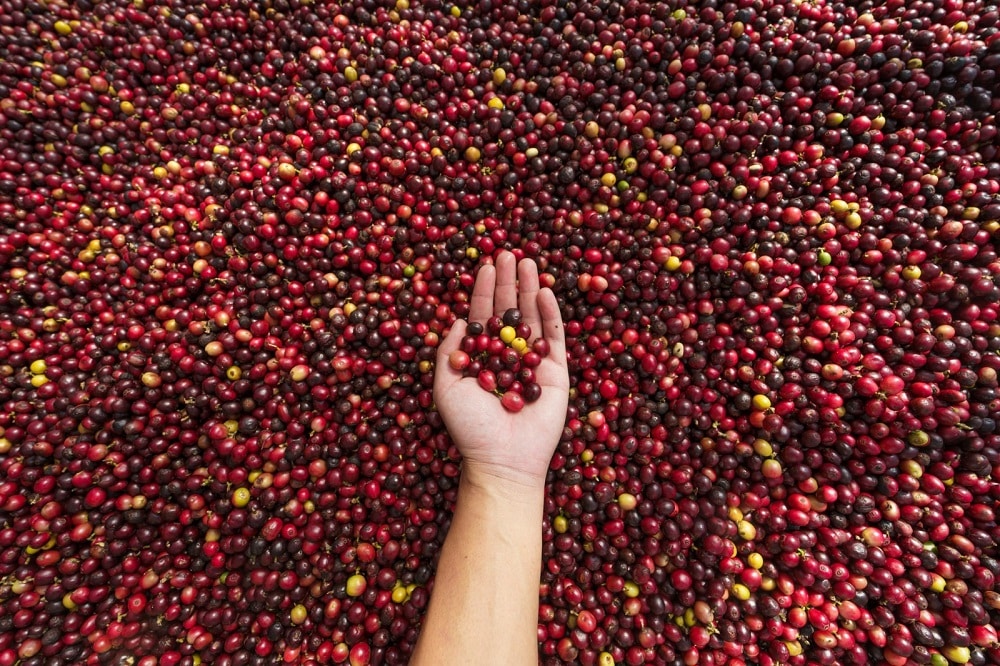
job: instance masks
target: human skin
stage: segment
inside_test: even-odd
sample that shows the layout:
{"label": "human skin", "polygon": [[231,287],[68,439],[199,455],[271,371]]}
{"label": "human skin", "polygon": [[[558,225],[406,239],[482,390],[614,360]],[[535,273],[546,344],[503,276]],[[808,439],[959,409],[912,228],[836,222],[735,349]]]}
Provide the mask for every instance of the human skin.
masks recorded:
{"label": "human skin", "polygon": [[412,666],[463,664],[496,665],[538,664],[537,628],[538,594],[541,561],[543,500],[546,472],[565,423],[569,384],[563,326],[556,298],[550,289],[540,288],[535,263],[523,259],[518,265],[512,253],[501,253],[494,266],[482,266],[476,279],[468,320],[483,323],[491,316],[518,306],[534,337],[541,334],[549,342],[551,352],[536,369],[536,380],[543,390],[540,398],[515,414],[504,409],[495,396],[482,390],[474,377],[464,378],[446,362],[450,353],[459,347],[467,322],[457,322],[438,350],[434,390],[435,402],[452,438],[464,458],[454,516],[441,552],[429,608],[411,662]]}

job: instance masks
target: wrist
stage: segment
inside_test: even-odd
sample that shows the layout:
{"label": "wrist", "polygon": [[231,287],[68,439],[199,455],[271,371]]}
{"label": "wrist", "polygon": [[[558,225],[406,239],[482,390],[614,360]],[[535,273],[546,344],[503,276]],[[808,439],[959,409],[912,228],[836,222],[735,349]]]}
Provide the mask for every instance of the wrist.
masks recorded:
{"label": "wrist", "polygon": [[505,468],[465,460],[462,465],[461,484],[466,490],[479,496],[494,498],[508,504],[515,505],[541,506],[544,500],[545,478]]}

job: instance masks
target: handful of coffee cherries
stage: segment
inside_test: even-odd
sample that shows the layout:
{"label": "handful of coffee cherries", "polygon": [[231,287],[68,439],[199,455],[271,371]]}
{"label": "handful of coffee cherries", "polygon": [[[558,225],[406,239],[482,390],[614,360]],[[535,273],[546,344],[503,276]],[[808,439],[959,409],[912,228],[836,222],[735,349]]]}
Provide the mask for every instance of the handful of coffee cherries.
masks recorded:
{"label": "handful of coffee cherries", "polygon": [[448,360],[450,367],[463,373],[463,377],[475,377],[482,389],[498,396],[503,407],[511,412],[519,412],[528,403],[536,401],[541,395],[541,386],[536,382],[535,369],[549,353],[549,344],[544,338],[539,337],[530,342],[532,331],[517,308],[510,308],[504,312],[502,317],[494,316],[488,319],[485,325],[478,322],[470,322],[459,348],[450,354]]}

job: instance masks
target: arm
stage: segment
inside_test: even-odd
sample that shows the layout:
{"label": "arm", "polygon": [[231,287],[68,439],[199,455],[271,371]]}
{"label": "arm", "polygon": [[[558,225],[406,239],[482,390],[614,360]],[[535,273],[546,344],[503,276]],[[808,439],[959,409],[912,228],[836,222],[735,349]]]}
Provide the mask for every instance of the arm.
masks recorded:
{"label": "arm", "polygon": [[490,480],[475,481],[467,468],[461,480],[455,513],[439,562],[429,609],[411,664],[505,664],[536,664],[538,660],[537,625],[541,540],[542,492],[538,489],[516,492]]}
{"label": "arm", "polygon": [[454,517],[442,550],[429,609],[411,662],[414,666],[460,664],[538,664],[537,626],[538,597],[541,557],[541,525],[546,471],[564,425],[569,385],[563,329],[556,300],[550,289],[539,290],[535,265],[524,260],[516,270],[513,256],[506,252],[497,259],[497,267],[484,266],[477,278],[469,319],[484,322],[489,316],[519,306],[534,335],[543,333],[552,351],[536,371],[543,397],[514,414],[505,411],[494,396],[481,390],[473,377],[464,379],[447,365],[448,353],[457,348],[465,331],[465,322],[458,322],[439,349],[435,383],[435,400],[453,439],[463,455],[463,469]]}

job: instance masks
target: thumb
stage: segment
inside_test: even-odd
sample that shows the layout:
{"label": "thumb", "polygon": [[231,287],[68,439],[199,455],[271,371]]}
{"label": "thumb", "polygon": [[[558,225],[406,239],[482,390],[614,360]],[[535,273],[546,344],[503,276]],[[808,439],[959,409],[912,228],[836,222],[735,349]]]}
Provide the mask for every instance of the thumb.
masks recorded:
{"label": "thumb", "polygon": [[437,364],[446,364],[449,355],[460,347],[461,341],[465,335],[467,326],[467,321],[459,319],[452,326],[449,332],[440,343],[437,350]]}
{"label": "thumb", "polygon": [[451,353],[459,348],[466,331],[467,323],[463,320],[457,320],[447,335],[441,342],[438,347],[434,375],[434,390],[438,395],[446,387],[461,379],[461,372],[455,370],[449,365],[448,360]]}

